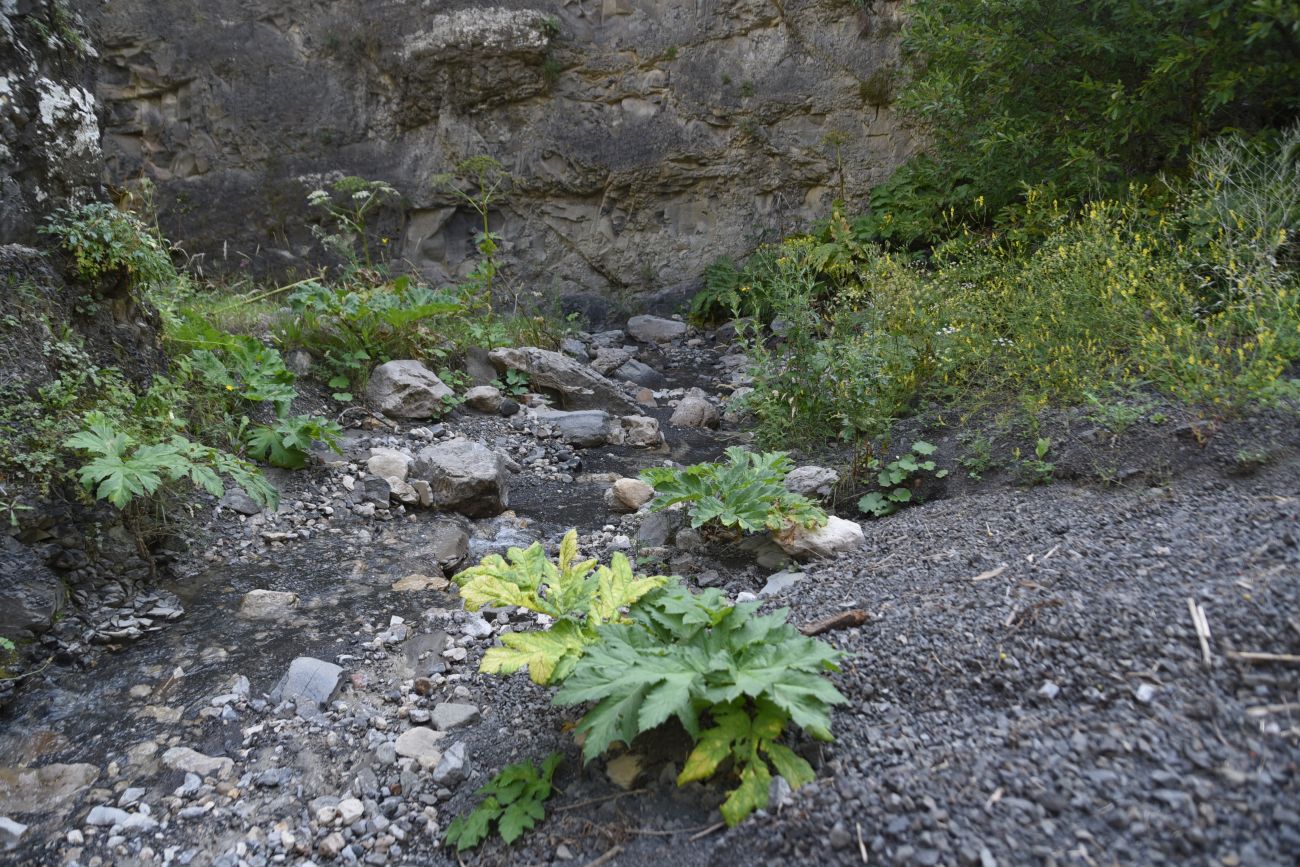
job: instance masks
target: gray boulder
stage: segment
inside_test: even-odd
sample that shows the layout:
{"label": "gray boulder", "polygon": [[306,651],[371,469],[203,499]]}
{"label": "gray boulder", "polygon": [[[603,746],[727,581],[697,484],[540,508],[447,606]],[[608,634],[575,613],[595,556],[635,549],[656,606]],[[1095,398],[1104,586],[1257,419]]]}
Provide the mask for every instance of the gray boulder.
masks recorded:
{"label": "gray boulder", "polygon": [[499,389],[489,385],[471,387],[464,395],[464,401],[467,406],[476,411],[491,414],[495,414],[499,412],[504,397]]}
{"label": "gray boulder", "polygon": [[617,381],[629,381],[650,388],[661,388],[667,384],[667,379],[663,374],[646,364],[636,359],[630,359],[614,370],[611,377]]}
{"label": "gray boulder", "polygon": [[501,371],[513,369],[527,373],[532,389],[547,391],[557,395],[562,408],[570,410],[603,409],[622,414],[636,412],[636,407],[621,391],[617,385],[590,368],[563,354],[533,347],[495,349],[488,355],[492,363]]}
{"label": "gray boulder", "polygon": [[657,419],[649,416],[636,415],[622,417],[621,422],[623,433],[623,442],[629,446],[645,448],[655,448],[663,444],[664,438]]}
{"label": "gray boulder", "polygon": [[691,428],[713,428],[719,426],[720,416],[717,407],[707,399],[705,392],[698,388],[691,388],[681,400],[670,419],[670,424],[676,427]]}
{"label": "gray boulder", "polygon": [[839,480],[839,474],[834,469],[811,465],[797,467],[787,475],[783,483],[785,488],[794,493],[800,494],[815,500],[829,498]]}
{"label": "gray boulder", "polygon": [[621,347],[598,348],[595,357],[592,361],[590,366],[602,375],[608,376],[613,371],[633,358],[633,353]]}
{"label": "gray boulder", "polygon": [[539,420],[555,428],[563,441],[577,447],[592,447],[606,444],[612,431],[619,426],[604,410],[587,410],[570,412],[540,409],[535,412]]}
{"label": "gray boulder", "polygon": [[411,469],[411,478],[428,482],[435,507],[462,513],[470,517],[493,517],[508,507],[507,472],[505,460],[497,453],[478,443],[463,439],[455,439],[421,449]]}
{"label": "gray boulder", "polygon": [[636,340],[647,343],[660,343],[669,342],[685,335],[688,329],[687,323],[649,315],[633,316],[627,323],[627,332]]}
{"label": "gray boulder", "polygon": [[411,360],[389,361],[377,367],[372,373],[366,387],[366,400],[373,409],[394,418],[421,419],[440,416],[445,410],[443,399],[454,395],[453,391],[419,361]]}

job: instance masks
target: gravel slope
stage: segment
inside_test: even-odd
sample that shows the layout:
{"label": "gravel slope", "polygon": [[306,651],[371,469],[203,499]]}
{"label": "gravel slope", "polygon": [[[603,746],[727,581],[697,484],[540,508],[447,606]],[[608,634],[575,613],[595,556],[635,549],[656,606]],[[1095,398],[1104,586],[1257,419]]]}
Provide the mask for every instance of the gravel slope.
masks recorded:
{"label": "gravel slope", "polygon": [[[868,525],[864,554],[816,567],[788,601],[796,621],[815,620],[844,607],[866,609],[873,618],[864,628],[828,636],[852,657],[837,680],[853,705],[836,713],[837,742],[823,751],[822,779],[780,812],[733,831],[712,844],[712,863],[1085,864],[1294,864],[1300,861],[1300,668],[1231,661],[1229,650],[1300,653],[1300,464],[1293,457],[1254,478],[1227,481],[1208,472],[1179,479],[1169,487],[1119,491],[1055,486],[1027,491],[1002,490],[926,505]],[[1203,606],[1211,632],[1211,666],[1204,668],[1187,599]]]}

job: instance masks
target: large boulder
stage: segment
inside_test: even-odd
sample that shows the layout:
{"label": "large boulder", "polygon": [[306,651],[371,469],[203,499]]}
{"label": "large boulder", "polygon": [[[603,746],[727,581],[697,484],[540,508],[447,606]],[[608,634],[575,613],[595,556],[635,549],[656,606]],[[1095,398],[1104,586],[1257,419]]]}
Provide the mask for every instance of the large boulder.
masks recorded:
{"label": "large boulder", "polygon": [[856,550],[863,544],[865,538],[860,524],[831,515],[826,525],[820,528],[808,529],[795,525],[771,536],[777,545],[787,554],[798,559],[833,557],[840,554]]}
{"label": "large boulder", "polygon": [[372,475],[389,480],[405,481],[413,458],[402,450],[386,447],[373,447],[367,462],[367,469]]}
{"label": "large boulder", "polygon": [[590,368],[563,354],[533,347],[495,349],[488,355],[492,363],[501,371],[512,369],[527,373],[532,389],[552,392],[558,397],[562,408],[570,410],[601,409],[619,413],[636,413],[636,407],[622,392],[616,384]]}
{"label": "large boulder", "polygon": [[507,472],[505,460],[497,453],[478,443],[463,439],[455,439],[427,447],[418,452],[411,470],[411,477],[428,483],[434,506],[473,517],[491,517],[499,514],[508,507]]}
{"label": "large boulder", "polygon": [[627,325],[627,331],[634,339],[646,343],[666,343],[685,335],[688,329],[687,324],[683,322],[649,315],[639,315],[629,319]]}
{"label": "large boulder", "polygon": [[445,409],[444,399],[454,395],[453,391],[419,361],[411,360],[389,361],[377,367],[372,373],[366,387],[366,400],[372,408],[390,417],[408,419],[424,419],[442,415]]}
{"label": "large boulder", "polygon": [[670,424],[676,427],[689,428],[716,428],[721,418],[718,409],[700,388],[691,388],[681,400],[670,419]]}
{"label": "large boulder", "polygon": [[491,414],[495,414],[499,412],[503,399],[503,395],[499,389],[490,385],[481,385],[468,389],[464,396],[464,401],[467,406],[476,411]]}
{"label": "large boulder", "polygon": [[612,433],[619,428],[619,423],[603,410],[562,411],[539,409],[534,412],[539,420],[553,427],[562,441],[578,447],[593,447],[603,445],[608,442]]}
{"label": "large boulder", "polygon": [[63,599],[63,585],[54,572],[47,568],[33,551],[5,534],[0,534],[0,636],[14,638],[45,631]]}

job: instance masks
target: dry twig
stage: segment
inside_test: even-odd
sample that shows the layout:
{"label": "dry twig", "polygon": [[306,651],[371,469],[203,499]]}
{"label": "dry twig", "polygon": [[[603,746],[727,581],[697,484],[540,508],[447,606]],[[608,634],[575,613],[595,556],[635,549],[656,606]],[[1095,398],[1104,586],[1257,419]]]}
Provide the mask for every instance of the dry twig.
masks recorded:
{"label": "dry twig", "polygon": [[1226,655],[1230,658],[1244,662],[1259,664],[1269,664],[1274,663],[1288,665],[1300,665],[1300,655],[1263,652],[1237,651],[1228,651]]}
{"label": "dry twig", "polygon": [[602,855],[588,863],[585,867],[598,867],[610,861],[623,851],[622,845],[616,845]]}
{"label": "dry twig", "polygon": [[861,609],[854,609],[813,622],[800,627],[800,632],[806,636],[815,636],[830,631],[861,626],[869,619],[868,613]]}
{"label": "dry twig", "polygon": [[1203,606],[1197,604],[1193,597],[1188,597],[1187,602],[1188,608],[1191,615],[1201,651],[1203,665],[1208,669],[1212,663],[1211,649],[1209,644],[1210,632],[1206,616]]}

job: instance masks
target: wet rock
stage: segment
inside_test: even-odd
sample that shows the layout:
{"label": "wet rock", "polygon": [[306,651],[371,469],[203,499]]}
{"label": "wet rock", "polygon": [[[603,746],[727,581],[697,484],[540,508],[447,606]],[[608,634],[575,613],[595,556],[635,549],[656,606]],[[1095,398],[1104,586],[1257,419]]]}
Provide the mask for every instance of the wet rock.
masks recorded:
{"label": "wet rock", "polygon": [[298,657],[292,661],[288,670],[273,690],[271,696],[273,703],[292,701],[304,706],[317,708],[330,700],[337,688],[343,671],[340,666],[310,657]]}
{"label": "wet rock", "polygon": [[366,401],[374,409],[393,418],[421,419],[441,416],[445,409],[444,398],[453,396],[454,392],[418,360],[398,360],[379,365],[371,374],[366,387]]}
{"label": "wet rock", "polygon": [[476,411],[491,414],[498,413],[503,401],[503,395],[498,388],[488,385],[476,386],[465,392],[464,399],[465,405]]}
{"label": "wet rock", "polygon": [[392,584],[391,589],[396,592],[422,592],[428,590],[434,590],[439,591],[447,589],[450,583],[444,576],[431,576],[417,573],[413,573],[402,578]]}
{"label": "wet rock", "polygon": [[424,726],[415,726],[402,733],[395,742],[394,747],[397,755],[423,761],[433,765],[440,761],[442,753],[439,743],[444,736],[443,732],[433,730]]}
{"label": "wet rock", "polygon": [[291,592],[256,589],[246,593],[242,600],[238,614],[243,618],[257,620],[273,620],[285,618],[294,613],[300,598]]}
{"label": "wet rock", "polygon": [[462,742],[456,742],[442,756],[434,770],[432,776],[435,783],[441,786],[452,787],[468,778],[471,769],[469,764],[466,744]]}
{"label": "wet rock", "polygon": [[605,445],[614,426],[609,414],[602,410],[588,410],[567,412],[543,409],[535,410],[536,417],[546,424],[555,428],[560,439],[564,442],[577,447],[591,447]]}
{"label": "wet rock", "polygon": [[626,328],[629,335],[640,342],[649,343],[666,343],[685,335],[688,329],[687,324],[683,322],[649,315],[641,315],[630,318],[627,323]]}
{"label": "wet rock", "polygon": [[610,490],[615,508],[620,511],[634,512],[650,501],[655,495],[654,489],[646,483],[638,479],[622,478],[614,482]]}
{"label": "wet rock", "polygon": [[670,418],[670,424],[676,427],[691,428],[713,428],[718,426],[720,419],[718,409],[708,399],[704,391],[698,388],[691,388],[681,400]]}
{"label": "wet rock", "polygon": [[56,574],[47,567],[33,551],[6,534],[0,534],[0,635],[16,637],[25,633],[40,633],[48,630],[51,619],[62,603],[64,586]]}
{"label": "wet rock", "polygon": [[435,706],[432,713],[432,723],[439,731],[447,731],[476,722],[480,716],[479,709],[473,705],[460,703],[444,702]]}
{"label": "wet rock", "polygon": [[810,529],[794,526],[772,536],[777,545],[786,553],[797,558],[828,557],[855,550],[863,544],[865,538],[861,526],[856,523],[831,515],[826,525],[820,528]]}
{"label": "wet rock", "polygon": [[518,414],[522,406],[517,401],[507,398],[502,400],[498,412],[502,417],[509,418]]}
{"label": "wet rock", "polygon": [[0,768],[0,813],[31,813],[58,814],[68,807],[82,792],[90,788],[100,776],[99,768],[89,764],[65,764],[57,763],[34,768]]}
{"label": "wet rock", "polygon": [[407,479],[410,465],[413,460],[411,456],[400,450],[386,447],[373,447],[366,465],[370,474],[388,480],[396,479],[403,482]]}
{"label": "wet rock", "polygon": [[784,487],[791,492],[803,495],[814,500],[825,500],[830,496],[839,480],[839,474],[833,469],[811,465],[794,468],[784,479]]}
{"label": "wet rock", "polygon": [[233,760],[226,757],[211,757],[185,747],[173,747],[165,752],[162,757],[162,763],[169,768],[202,776],[213,776],[225,780],[233,769]]}
{"label": "wet rock", "polygon": [[368,475],[362,480],[360,485],[353,494],[354,498],[358,499],[365,503],[372,503],[381,509],[389,506],[392,495],[392,486],[387,479],[378,476]]}
{"label": "wet rock", "polygon": [[440,508],[456,511],[471,517],[492,517],[504,511],[508,504],[507,480],[508,474],[504,459],[497,453],[478,443],[463,439],[456,439],[424,448],[417,455],[412,470],[413,477],[424,480],[429,484],[435,505]]}
{"label": "wet rock", "polygon": [[558,396],[562,407],[569,410],[600,409],[621,413],[635,412],[635,407],[622,393],[618,386],[590,368],[562,354],[533,347],[494,349],[490,354],[491,361],[500,370],[520,370],[528,375],[531,387],[552,392]]}
{"label": "wet rock", "polygon": [[655,448],[663,444],[664,438],[659,426],[659,422],[652,417],[640,415],[631,415],[622,417],[621,422],[625,445],[641,448]]}
{"label": "wet rock", "polygon": [[666,545],[676,531],[685,523],[681,511],[660,511],[646,515],[637,531],[636,540],[644,546],[649,547],[660,547]]}
{"label": "wet rock", "polygon": [[425,561],[431,560],[444,569],[449,569],[464,560],[468,553],[469,535],[463,520],[458,518],[442,518],[431,524],[422,534],[423,542],[411,555],[411,559],[423,567]]}

